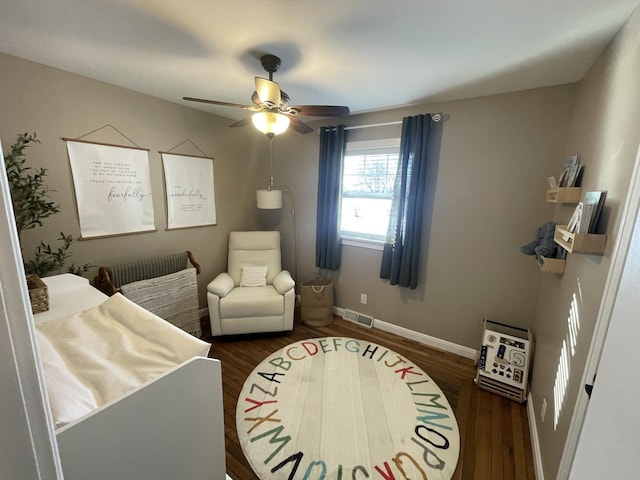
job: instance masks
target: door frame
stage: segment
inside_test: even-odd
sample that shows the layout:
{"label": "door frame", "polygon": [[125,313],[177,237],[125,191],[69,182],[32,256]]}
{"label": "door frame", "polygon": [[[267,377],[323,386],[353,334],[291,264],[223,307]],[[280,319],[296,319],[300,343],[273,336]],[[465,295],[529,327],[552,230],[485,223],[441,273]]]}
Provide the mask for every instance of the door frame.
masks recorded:
{"label": "door frame", "polygon": [[[17,408],[21,413],[20,417],[7,418],[6,421],[22,424],[23,440],[27,440],[31,447],[29,451],[20,451],[18,458],[11,458],[23,468],[28,468],[37,474],[36,480],[56,479],[62,480],[63,476],[51,414],[47,400],[43,374],[41,370],[39,356],[36,348],[35,327],[27,286],[19,241],[16,228],[5,164],[3,160],[0,165],[0,245],[0,298],[0,347],[13,358],[12,364],[3,366],[0,378],[4,379],[2,388],[13,389],[14,397],[20,398],[20,404]],[[2,437],[0,442],[11,442],[15,439]],[[0,157],[4,158],[0,143]]]}

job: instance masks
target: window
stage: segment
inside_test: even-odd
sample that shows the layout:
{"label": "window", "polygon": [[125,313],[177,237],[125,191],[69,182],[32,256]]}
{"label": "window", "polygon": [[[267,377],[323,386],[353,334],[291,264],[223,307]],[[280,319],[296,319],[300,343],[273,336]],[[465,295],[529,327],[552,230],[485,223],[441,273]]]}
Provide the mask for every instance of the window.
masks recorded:
{"label": "window", "polygon": [[342,181],[341,218],[340,230],[342,238],[380,242],[384,242],[386,237],[398,162],[400,139],[390,139],[347,143],[344,161]]}

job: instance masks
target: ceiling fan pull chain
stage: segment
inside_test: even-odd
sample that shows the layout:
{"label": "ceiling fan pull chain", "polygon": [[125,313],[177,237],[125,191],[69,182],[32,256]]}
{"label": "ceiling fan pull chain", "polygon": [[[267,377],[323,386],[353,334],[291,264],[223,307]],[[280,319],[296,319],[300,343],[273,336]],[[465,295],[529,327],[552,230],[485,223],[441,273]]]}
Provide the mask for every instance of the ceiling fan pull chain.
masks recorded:
{"label": "ceiling fan pull chain", "polygon": [[270,177],[269,190],[270,190],[274,183],[273,176],[273,145],[272,147],[273,141],[273,135],[269,135],[268,137],[269,139],[270,159]]}

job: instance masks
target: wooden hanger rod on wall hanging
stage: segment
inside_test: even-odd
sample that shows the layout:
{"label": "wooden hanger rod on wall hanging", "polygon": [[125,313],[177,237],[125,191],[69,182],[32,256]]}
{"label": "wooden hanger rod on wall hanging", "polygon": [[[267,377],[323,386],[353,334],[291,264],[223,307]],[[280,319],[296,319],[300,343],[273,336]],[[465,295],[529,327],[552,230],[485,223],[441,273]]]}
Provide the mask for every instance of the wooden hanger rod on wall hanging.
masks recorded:
{"label": "wooden hanger rod on wall hanging", "polygon": [[[103,126],[95,129],[87,133],[76,138],[71,138],[61,137],[61,140],[68,142],[78,142],[111,147],[126,148],[137,149],[139,150],[150,151],[150,149],[141,147],[127,136],[111,124],[106,124]],[[96,132],[106,128],[110,128],[126,139],[136,147],[125,146],[116,144],[93,141],[87,140],[82,139]]]}

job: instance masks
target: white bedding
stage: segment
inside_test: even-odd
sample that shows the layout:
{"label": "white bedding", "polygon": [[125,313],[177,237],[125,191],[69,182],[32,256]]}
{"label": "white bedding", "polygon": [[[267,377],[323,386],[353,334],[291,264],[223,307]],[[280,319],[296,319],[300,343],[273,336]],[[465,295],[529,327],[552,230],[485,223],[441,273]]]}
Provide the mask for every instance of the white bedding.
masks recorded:
{"label": "white bedding", "polygon": [[44,370],[49,401],[57,428],[76,419],[109,402],[116,400],[137,387],[157,377],[194,356],[207,356],[211,345],[192,336],[132,302],[120,294],[115,294],[96,307],[78,313],[36,324],[39,350]]}

